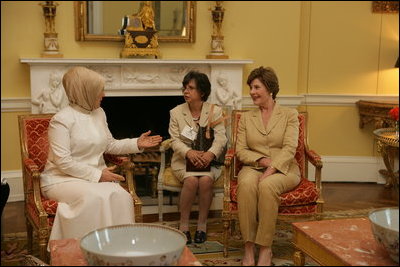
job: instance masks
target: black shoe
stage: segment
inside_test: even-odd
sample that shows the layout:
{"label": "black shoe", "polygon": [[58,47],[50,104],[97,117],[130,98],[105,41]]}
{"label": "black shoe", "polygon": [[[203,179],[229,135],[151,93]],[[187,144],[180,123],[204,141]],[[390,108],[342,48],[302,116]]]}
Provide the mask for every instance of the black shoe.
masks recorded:
{"label": "black shoe", "polygon": [[192,239],[191,236],[190,231],[181,231],[186,235],[187,241],[186,243],[187,245],[192,243]]}
{"label": "black shoe", "polygon": [[204,243],[206,241],[207,237],[207,236],[206,232],[202,231],[196,231],[195,234],[195,239],[194,237],[195,243]]}

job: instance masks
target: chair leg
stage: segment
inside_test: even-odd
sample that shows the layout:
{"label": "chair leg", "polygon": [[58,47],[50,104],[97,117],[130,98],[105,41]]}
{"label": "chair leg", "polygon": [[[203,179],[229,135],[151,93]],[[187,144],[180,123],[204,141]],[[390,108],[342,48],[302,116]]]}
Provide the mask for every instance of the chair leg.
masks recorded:
{"label": "chair leg", "polygon": [[159,217],[159,221],[162,222],[163,220],[163,190],[158,190],[158,207]]}
{"label": "chair leg", "polygon": [[49,236],[49,232],[47,228],[45,229],[41,228],[43,229],[39,229],[38,233],[39,245],[39,258],[45,262],[49,262],[48,259],[48,255],[47,248]]}
{"label": "chair leg", "polygon": [[228,257],[228,238],[230,230],[230,225],[231,223],[229,219],[223,219],[223,257]]}
{"label": "chair leg", "polygon": [[27,246],[28,252],[30,254],[32,254],[33,235],[33,227],[29,220],[29,219],[26,218],[27,235],[27,244],[28,248]]}

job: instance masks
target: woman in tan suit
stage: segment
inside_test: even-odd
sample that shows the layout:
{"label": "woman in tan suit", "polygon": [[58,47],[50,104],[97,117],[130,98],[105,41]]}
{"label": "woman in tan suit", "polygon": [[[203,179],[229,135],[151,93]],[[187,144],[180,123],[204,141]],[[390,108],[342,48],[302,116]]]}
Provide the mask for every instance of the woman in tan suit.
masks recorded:
{"label": "woman in tan suit", "polygon": [[[221,169],[216,166],[212,166],[210,171],[191,172],[186,170],[186,159],[190,161],[195,167],[206,167],[210,165],[214,159],[218,157],[223,151],[227,141],[224,124],[220,123],[214,126],[214,140],[211,147],[208,151],[196,151],[191,148],[196,137],[199,125],[203,127],[207,125],[211,111],[211,104],[206,102],[211,91],[211,85],[206,74],[194,71],[190,71],[184,78],[183,83],[183,92],[185,103],[177,106],[170,111],[170,118],[169,131],[172,141],[171,145],[174,152],[172,157],[171,166],[173,173],[183,184],[180,199],[180,224],[179,229],[187,235],[188,244],[192,242],[189,227],[189,218],[192,204],[196,196],[197,190],[199,193],[199,214],[195,236],[195,243],[202,243],[206,240],[207,218],[213,195],[212,187],[215,180],[218,179],[221,173]],[[214,106],[211,118],[212,122],[216,121],[222,117],[222,112],[221,108]]]}
{"label": "woman in tan suit", "polygon": [[279,106],[275,99],[279,89],[278,79],[272,68],[259,67],[251,72],[246,83],[250,86],[250,95],[254,104],[258,106],[258,109],[247,112],[242,115],[239,123],[236,148],[238,159],[245,163],[238,176],[238,209],[241,233],[245,242],[245,253],[243,259],[243,265],[255,265],[255,243],[260,246],[258,261],[259,266],[271,265],[272,253],[271,247],[275,231],[275,227],[281,194],[294,188],[300,181],[300,173],[294,157],[297,148],[299,128],[298,114],[297,110]]}

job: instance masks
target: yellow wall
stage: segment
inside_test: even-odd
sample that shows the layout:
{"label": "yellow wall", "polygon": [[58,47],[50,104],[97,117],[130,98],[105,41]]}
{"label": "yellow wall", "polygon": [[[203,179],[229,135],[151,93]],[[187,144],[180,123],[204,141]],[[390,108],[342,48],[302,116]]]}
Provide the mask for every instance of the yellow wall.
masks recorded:
{"label": "yellow wall", "polygon": [[[223,5],[226,10],[223,25],[223,32],[225,36],[225,50],[231,59],[253,59],[255,63],[245,66],[244,72],[244,81],[252,69],[260,65],[272,66],[280,77],[281,95],[314,94],[398,94],[398,70],[392,68],[398,55],[398,14],[374,14],[371,10],[372,1],[356,2],[347,1],[337,2],[224,1]],[[26,2],[1,1],[1,47],[2,51],[1,64],[1,98],[30,97],[30,83],[29,66],[18,62],[20,58],[38,58],[43,50],[44,17],[38,1]],[[309,106],[304,108],[310,113],[310,127],[309,136],[311,147],[322,155],[374,156],[373,139],[370,129],[358,129],[358,116],[356,107]],[[73,2],[59,1],[56,20],[56,30],[59,35],[60,52],[67,58],[118,58],[123,43],[115,42],[75,42]],[[161,57],[165,59],[204,59],[210,50],[210,37],[212,33],[211,15],[209,9],[214,5],[215,1],[198,1],[197,8],[196,42],[192,44],[160,43]],[[20,169],[17,113],[2,113],[1,143],[1,171]],[[248,89],[244,82],[243,87],[244,96],[248,95]]]}

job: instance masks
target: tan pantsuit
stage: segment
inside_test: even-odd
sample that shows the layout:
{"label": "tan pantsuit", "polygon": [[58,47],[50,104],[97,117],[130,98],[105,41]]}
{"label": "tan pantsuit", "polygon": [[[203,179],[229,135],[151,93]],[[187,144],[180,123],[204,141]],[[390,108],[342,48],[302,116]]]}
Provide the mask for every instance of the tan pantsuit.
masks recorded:
{"label": "tan pantsuit", "polygon": [[[300,182],[300,172],[294,157],[297,146],[299,126],[297,111],[293,109],[282,107],[276,104],[266,128],[264,126],[262,120],[260,109],[250,111],[243,114],[239,124],[236,148],[238,158],[245,165],[239,173],[238,178],[238,208],[240,227],[243,238],[245,242],[249,241],[264,246],[271,246],[273,240],[280,199],[281,194],[294,188]],[[260,184],[258,181],[264,170],[256,167],[257,160],[263,157],[272,158],[271,166],[277,169],[276,173],[267,177]]]}

